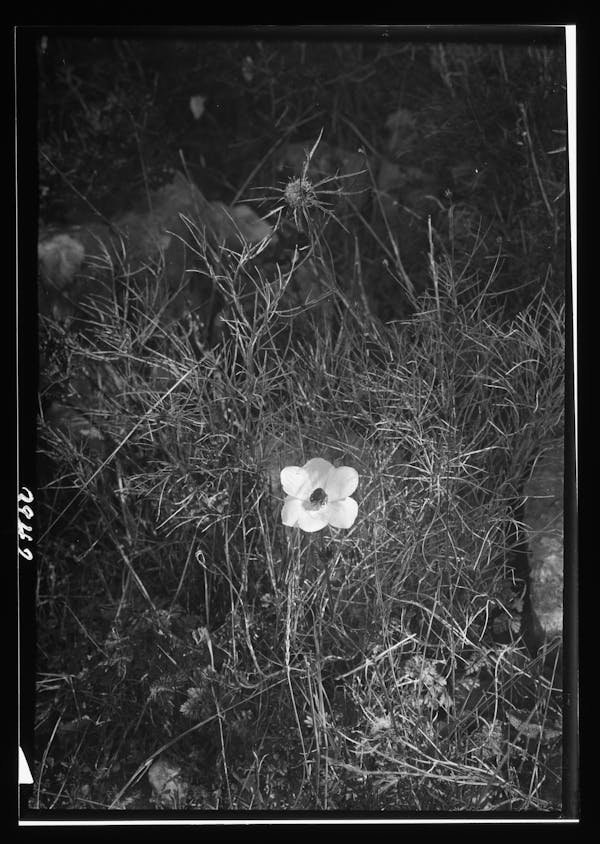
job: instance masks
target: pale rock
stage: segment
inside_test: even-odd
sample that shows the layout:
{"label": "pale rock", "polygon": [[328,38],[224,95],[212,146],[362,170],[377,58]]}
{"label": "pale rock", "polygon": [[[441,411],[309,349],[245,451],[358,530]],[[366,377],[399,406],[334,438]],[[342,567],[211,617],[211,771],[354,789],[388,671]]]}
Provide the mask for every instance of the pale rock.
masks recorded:
{"label": "pale rock", "polygon": [[[195,252],[202,251],[204,241],[236,251],[269,238],[273,244],[277,239],[272,226],[263,220],[246,204],[230,206],[218,201],[208,201],[197,186],[181,173],[177,173],[172,181],[150,195],[149,209],[133,209],[116,217],[110,224],[95,221],[60,232],[50,231],[41,234],[38,247],[40,274],[40,310],[45,313],[54,313],[55,317],[70,316],[85,297],[107,294],[93,279],[99,269],[110,270],[112,264],[119,270],[119,262],[126,261],[126,269],[135,273],[141,267],[163,264],[163,271],[155,276],[171,291],[181,290],[171,308],[170,315],[176,317],[202,305],[211,298],[210,282],[196,273],[186,273]],[[83,274],[84,265],[90,269]]]}
{"label": "pale rock", "polygon": [[564,464],[563,446],[562,442],[541,453],[524,488],[525,501],[524,508],[529,550],[530,596],[532,610],[540,625],[546,640],[562,636],[563,622],[563,498]]}
{"label": "pale rock", "polygon": [[38,242],[38,259],[41,277],[44,283],[58,290],[62,290],[71,284],[79,271],[85,259],[85,250],[81,241],[69,233],[56,233]]}
{"label": "pale rock", "polygon": [[256,243],[270,236],[274,229],[256,214],[249,206],[243,205],[228,206],[220,202],[212,202],[211,207],[213,223],[227,246],[239,248],[245,242],[251,244]]}

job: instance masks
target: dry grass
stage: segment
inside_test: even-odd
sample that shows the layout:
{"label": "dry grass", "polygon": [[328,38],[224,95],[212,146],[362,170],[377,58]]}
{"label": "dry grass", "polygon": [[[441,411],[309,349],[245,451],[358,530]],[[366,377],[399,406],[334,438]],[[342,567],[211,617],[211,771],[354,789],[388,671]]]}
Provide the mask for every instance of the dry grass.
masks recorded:
{"label": "dry grass", "polygon": [[[50,318],[40,325],[45,376],[40,407],[59,402],[71,410],[40,419],[43,486],[39,493],[38,620],[40,658],[36,732],[39,741],[32,808],[137,808],[149,804],[144,773],[161,753],[177,762],[189,787],[179,808],[438,811],[554,809],[559,808],[562,690],[558,649],[528,649],[523,621],[524,564],[519,506],[522,483],[543,442],[562,434],[564,399],[564,307],[555,280],[508,298],[500,253],[491,248],[501,218],[479,227],[476,212],[450,201],[438,216],[412,213],[425,247],[405,263],[392,209],[373,180],[371,217],[349,193],[343,207],[333,204],[329,181],[291,197],[284,183],[270,194],[279,203],[271,219],[283,236],[295,220],[304,231],[290,261],[262,262],[265,243],[237,251],[216,248],[190,220],[188,246],[194,270],[211,279],[221,304],[219,337],[209,343],[205,326],[194,319],[166,322],[169,305],[160,258],[142,274],[133,274],[125,256],[100,255],[94,276],[107,282],[69,331]],[[281,525],[279,469],[316,456],[358,468],[359,517],[351,530],[302,535]],[[484,85],[477,73],[450,67],[460,53],[432,54],[451,99],[467,84]],[[344,101],[362,89],[346,76],[338,85],[337,109],[348,114]],[[310,297],[297,296],[299,265],[310,271]],[[302,85],[290,119],[294,125],[305,105]],[[391,301],[402,302],[393,320],[380,319]],[[355,131],[340,121],[339,145]]]}

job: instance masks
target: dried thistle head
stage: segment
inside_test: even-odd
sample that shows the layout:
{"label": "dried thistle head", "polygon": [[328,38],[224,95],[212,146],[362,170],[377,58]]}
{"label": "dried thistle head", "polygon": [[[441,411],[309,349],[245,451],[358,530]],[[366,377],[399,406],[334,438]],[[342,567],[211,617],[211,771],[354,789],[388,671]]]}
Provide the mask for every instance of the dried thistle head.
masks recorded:
{"label": "dried thistle head", "polygon": [[312,221],[311,214],[311,209],[317,209],[329,214],[326,205],[319,197],[316,190],[329,179],[323,180],[314,185],[308,177],[308,172],[315,152],[321,140],[323,129],[319,136],[310,151],[306,155],[300,176],[290,180],[283,190],[283,198],[297,228],[302,229],[302,218],[309,227]]}
{"label": "dried thistle head", "polygon": [[[324,197],[333,195],[338,196],[342,193],[339,187],[333,189],[325,189],[326,184],[335,183],[340,179],[339,175],[328,176],[316,182],[312,182],[308,175],[313,157],[322,137],[322,129],[317,139],[310,150],[305,153],[305,159],[301,169],[300,175],[293,178],[281,189],[277,188],[278,199],[284,200],[268,214],[264,219],[273,215],[279,215],[283,213],[292,218],[297,230],[314,229],[320,213],[335,220],[342,225],[330,208],[330,203],[326,201]],[[262,197],[267,200],[272,197]]]}
{"label": "dried thistle head", "polygon": [[316,208],[325,211],[325,206],[318,199],[314,186],[306,176],[303,175],[298,178],[290,180],[283,192],[283,196],[297,228],[302,230],[302,217],[307,224],[311,223],[310,209]]}
{"label": "dried thistle head", "polygon": [[299,178],[291,179],[285,188],[283,193],[285,201],[293,212],[297,213],[304,208],[313,206],[318,204],[318,200],[313,186],[309,179],[303,176]]}

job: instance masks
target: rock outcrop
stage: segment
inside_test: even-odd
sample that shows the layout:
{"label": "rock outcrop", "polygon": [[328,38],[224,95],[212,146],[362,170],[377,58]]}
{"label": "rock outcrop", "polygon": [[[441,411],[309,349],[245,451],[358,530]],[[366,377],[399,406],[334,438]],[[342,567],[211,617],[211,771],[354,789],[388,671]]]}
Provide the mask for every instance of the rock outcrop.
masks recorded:
{"label": "rock outcrop", "polygon": [[221,202],[206,200],[197,186],[178,173],[172,182],[150,195],[149,210],[131,210],[106,223],[96,221],[61,229],[48,229],[41,232],[38,245],[38,256],[40,283],[40,312],[53,314],[58,319],[71,316],[84,297],[102,292],[97,270],[126,261],[128,271],[135,273],[145,266],[162,263],[162,270],[157,276],[170,292],[192,287],[196,281],[191,274],[184,276],[196,250],[201,250],[204,240],[213,245],[240,251],[245,243],[252,244],[274,235],[272,226],[263,220],[247,205],[228,206]]}
{"label": "rock outcrop", "polygon": [[532,610],[546,640],[562,637],[563,621],[563,500],[564,462],[563,443],[559,442],[541,453],[524,488],[525,501],[524,510],[529,550],[530,599]]}

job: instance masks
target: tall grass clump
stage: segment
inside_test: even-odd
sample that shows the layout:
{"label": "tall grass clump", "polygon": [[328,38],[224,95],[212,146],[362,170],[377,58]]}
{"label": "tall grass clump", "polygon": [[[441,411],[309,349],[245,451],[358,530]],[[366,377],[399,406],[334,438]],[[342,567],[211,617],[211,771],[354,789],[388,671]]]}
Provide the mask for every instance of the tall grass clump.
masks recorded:
{"label": "tall grass clump", "polygon": [[[543,442],[562,435],[564,316],[562,304],[541,294],[513,318],[500,320],[488,279],[469,272],[469,256],[448,254],[430,226],[426,290],[402,289],[414,312],[410,320],[381,322],[360,294],[361,255],[350,247],[346,277],[331,257],[327,237],[340,220],[320,212],[318,195],[304,210],[306,242],[286,265],[260,263],[267,241],[235,251],[210,245],[201,229],[188,221],[192,271],[211,281],[221,304],[218,336],[211,338],[197,319],[171,320],[160,260],[137,275],[105,258],[95,270],[101,283],[68,332],[50,318],[40,327],[46,373],[62,372],[61,382],[50,374],[42,389],[40,519],[45,527],[39,546],[38,609],[40,664],[36,731],[38,746],[34,808],[134,808],[144,805],[147,769],[163,753],[178,765],[187,785],[180,807],[202,809],[550,810],[560,805],[561,697],[558,648],[529,648],[523,619],[524,581],[520,487]],[[359,470],[359,515],[351,530],[302,534],[281,524],[280,468],[303,463],[315,455]],[[292,295],[299,271],[311,271],[310,295]],[[57,639],[70,643],[68,652],[56,652]]]}

